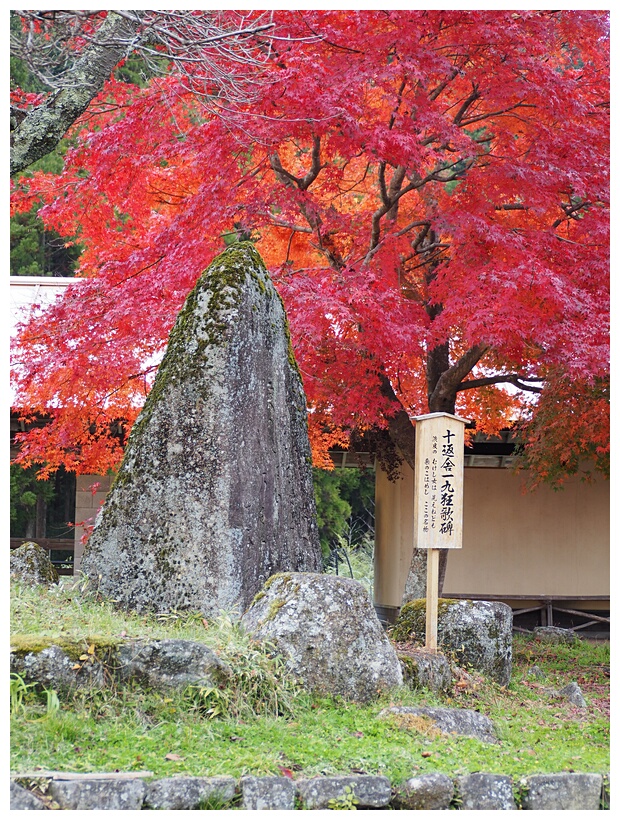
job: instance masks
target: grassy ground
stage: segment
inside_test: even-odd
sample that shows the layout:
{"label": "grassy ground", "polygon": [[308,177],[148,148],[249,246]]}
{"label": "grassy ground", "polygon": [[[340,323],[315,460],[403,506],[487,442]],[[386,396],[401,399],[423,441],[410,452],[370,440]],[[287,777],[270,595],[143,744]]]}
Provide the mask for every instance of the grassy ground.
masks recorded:
{"label": "grassy ground", "polygon": [[[552,646],[515,635],[513,680],[505,689],[473,673],[456,681],[450,695],[440,698],[428,692],[403,688],[370,705],[351,704],[336,698],[317,698],[302,691],[286,674],[282,662],[261,652],[228,617],[207,623],[200,615],[169,614],[149,617],[117,613],[111,604],[90,598],[76,589],[32,590],[12,585],[12,646],[62,639],[97,654],[97,646],[128,637],[173,637],[199,640],[211,645],[235,671],[236,686],[225,690],[191,689],[184,693],[166,695],[135,689],[58,696],[12,680],[11,770],[30,773],[37,769],[75,771],[149,770],[159,777],[180,773],[199,775],[287,774],[295,777],[354,772],[383,773],[395,782],[418,773],[438,771],[451,775],[479,771],[519,775],[559,771],[609,772],[609,643],[579,641],[573,646]],[[435,738],[377,718],[380,709],[391,704],[445,705],[476,709],[493,719],[501,741],[497,747],[462,738]],[[571,681],[578,681],[588,703],[587,710],[574,707],[551,692]],[[544,672],[543,679],[527,673],[535,664]]]}

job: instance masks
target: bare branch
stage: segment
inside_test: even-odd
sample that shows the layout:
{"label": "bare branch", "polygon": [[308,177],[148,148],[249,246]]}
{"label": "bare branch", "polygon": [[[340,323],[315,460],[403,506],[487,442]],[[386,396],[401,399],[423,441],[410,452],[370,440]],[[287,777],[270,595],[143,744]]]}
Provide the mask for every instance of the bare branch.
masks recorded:
{"label": "bare branch", "polygon": [[494,208],[497,211],[524,211],[529,210],[529,206],[522,204],[515,203],[513,204],[495,205]]}
{"label": "bare branch", "polygon": [[277,177],[285,186],[290,187],[294,185],[304,192],[317,177],[323,167],[320,163],[320,137],[313,135],[313,145],[311,157],[311,166],[308,172],[302,177],[297,177],[293,174],[284,168],[277,152],[270,154],[269,158],[270,164]]}
{"label": "bare branch", "polygon": [[[23,171],[31,164],[52,151],[74,122],[86,109],[93,98],[102,88],[114,68],[132,46],[136,29],[124,19],[111,12],[99,28],[98,35],[84,50],[73,66],[74,88],[64,88],[53,93],[39,106],[28,112],[11,134],[10,175]],[[118,44],[115,49],[108,44],[111,38]]]}
{"label": "bare branch", "polygon": [[271,219],[271,224],[276,225],[274,226],[285,228],[293,232],[313,233],[313,230],[309,227],[299,226],[286,222],[279,220],[275,220]]}
{"label": "bare branch", "polygon": [[457,392],[465,390],[479,388],[479,387],[503,383],[509,383],[522,390],[537,393],[542,393],[542,388],[526,382],[541,382],[545,380],[541,378],[527,378],[514,374],[501,374],[494,376],[462,381],[457,388]]}
{"label": "bare branch", "polygon": [[586,200],[582,202],[573,204],[562,204],[561,207],[565,215],[554,221],[551,227],[555,229],[565,221],[575,218],[575,214],[581,210],[590,206],[592,204]]}
{"label": "bare branch", "polygon": [[454,78],[458,75],[459,72],[455,65],[451,71],[449,77],[433,89],[429,94],[429,99],[432,101],[436,100],[437,98]]}
{"label": "bare branch", "polygon": [[169,73],[171,63],[181,85],[198,97],[208,109],[222,116],[221,100],[231,107],[252,100],[265,80],[263,70],[272,60],[273,42],[277,38],[271,12],[177,11],[23,11],[13,12],[23,21],[22,31],[11,33],[11,53],[24,61],[31,72],[51,90],[47,99],[35,109],[12,116],[11,175],[21,171],[33,162],[53,150],[74,122],[81,116],[120,61],[133,53],[141,54],[147,77]]}
{"label": "bare branch", "polygon": [[313,136],[313,145],[311,157],[311,169],[298,182],[299,188],[302,190],[306,190],[317,177],[323,166],[320,163],[320,137],[316,136]]}
{"label": "bare branch", "polygon": [[465,121],[461,121],[460,125],[466,127],[476,122],[479,122],[493,117],[505,115],[510,112],[520,108],[536,108],[536,105],[520,102],[506,108],[471,117]]}

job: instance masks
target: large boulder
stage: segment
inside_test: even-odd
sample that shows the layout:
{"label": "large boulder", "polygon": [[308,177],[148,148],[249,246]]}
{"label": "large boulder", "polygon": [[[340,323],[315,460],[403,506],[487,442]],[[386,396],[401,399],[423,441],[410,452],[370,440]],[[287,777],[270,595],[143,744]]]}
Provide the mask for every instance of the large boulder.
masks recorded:
{"label": "large boulder", "polygon": [[[498,602],[440,599],[438,610],[438,644],[444,652],[452,652],[461,666],[469,666],[483,673],[504,686],[510,682],[512,669],[512,610],[508,605]],[[418,599],[405,604],[391,632],[394,641],[409,641],[413,639],[424,643],[426,624],[426,599]]]}
{"label": "large boulder", "polygon": [[244,610],[267,578],[277,571],[318,571],[322,563],[316,523],[305,397],[292,351],[283,305],[257,252],[250,243],[239,243],[215,259],[197,283],[175,323],[156,380],[130,436],[123,461],[83,556],[82,569],[100,591],[128,609],[145,610],[196,609],[209,616],[223,611]]}
{"label": "large boulder", "polygon": [[353,580],[329,575],[294,573],[284,573],[271,577],[242,618],[242,626],[257,640],[269,641],[286,659],[288,668],[309,690],[340,695],[355,701],[365,702],[375,698],[379,692],[403,684],[400,662],[377,617],[367,592],[361,584]]}
{"label": "large boulder", "polygon": [[11,578],[29,586],[41,585],[47,585],[58,582],[58,574],[51,562],[48,552],[33,541],[29,541],[24,543],[19,547],[11,551],[10,560],[10,572]]}

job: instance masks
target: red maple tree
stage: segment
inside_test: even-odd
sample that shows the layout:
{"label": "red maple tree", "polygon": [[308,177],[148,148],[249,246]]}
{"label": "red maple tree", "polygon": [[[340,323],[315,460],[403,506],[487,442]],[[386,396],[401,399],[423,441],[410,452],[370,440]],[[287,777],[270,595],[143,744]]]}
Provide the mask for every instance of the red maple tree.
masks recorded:
{"label": "red maple tree", "polygon": [[[309,404],[311,436],[316,463],[325,466],[327,447],[358,432],[382,428],[410,462],[414,437],[410,416],[440,409],[474,419],[478,430],[492,434],[520,417],[529,420],[530,466],[557,482],[586,454],[602,460],[608,449],[608,349],[609,61],[607,13],[592,11],[286,11],[274,12],[269,54],[250,98],[233,101],[215,94],[198,60],[138,88],[111,79],[75,125],[61,176],[38,173],[14,183],[13,208],[25,209],[42,199],[41,218],[61,235],[77,237],[84,248],[77,281],[43,319],[26,323],[16,340],[14,380],[18,407],[50,416],[51,423],[24,436],[20,458],[53,469],[61,464],[79,472],[100,472],[117,464],[122,451],[118,420],[128,429],[138,413],[178,310],[201,272],[227,242],[250,238],[258,247],[285,302]],[[575,395],[589,425],[562,424]],[[536,418],[556,420],[548,449]]]}

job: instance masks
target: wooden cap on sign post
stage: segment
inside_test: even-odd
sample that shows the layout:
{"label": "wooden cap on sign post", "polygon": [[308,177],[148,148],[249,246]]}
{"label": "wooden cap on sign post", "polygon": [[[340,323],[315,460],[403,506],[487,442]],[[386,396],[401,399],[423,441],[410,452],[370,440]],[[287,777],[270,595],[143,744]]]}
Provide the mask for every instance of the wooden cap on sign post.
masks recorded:
{"label": "wooden cap on sign post", "polygon": [[427,563],[426,620],[426,650],[437,651],[439,549],[462,549],[464,441],[464,429],[469,420],[447,413],[432,413],[415,418],[416,427],[414,511],[414,548],[428,550]]}

